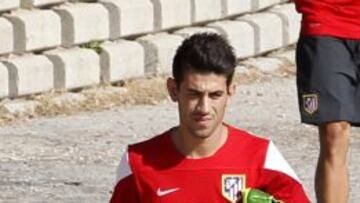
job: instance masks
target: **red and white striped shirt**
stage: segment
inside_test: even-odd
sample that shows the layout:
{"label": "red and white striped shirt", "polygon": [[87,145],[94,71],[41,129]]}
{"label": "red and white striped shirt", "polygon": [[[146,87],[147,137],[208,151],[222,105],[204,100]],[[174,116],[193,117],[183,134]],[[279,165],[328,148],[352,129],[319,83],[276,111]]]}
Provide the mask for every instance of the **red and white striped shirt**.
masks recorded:
{"label": "red and white striped shirt", "polygon": [[235,202],[237,193],[245,188],[256,188],[271,194],[275,197],[287,203],[308,203],[309,201],[295,173],[271,141],[254,136],[244,131],[227,126],[229,131],[227,141],[215,154],[210,157],[199,159],[190,159],[185,157],[177,151],[171,139],[170,130],[147,141],[129,146],[128,150],[122,158],[118,172],[119,177],[110,203],[224,203]]}

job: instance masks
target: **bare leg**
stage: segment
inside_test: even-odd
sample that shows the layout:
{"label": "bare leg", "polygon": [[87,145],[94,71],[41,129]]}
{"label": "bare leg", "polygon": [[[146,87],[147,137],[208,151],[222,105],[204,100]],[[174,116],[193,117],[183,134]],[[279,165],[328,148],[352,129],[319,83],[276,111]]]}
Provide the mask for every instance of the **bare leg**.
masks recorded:
{"label": "bare leg", "polygon": [[346,203],[348,198],[348,183],[347,160],[347,154],[349,142],[350,124],[344,121],[336,122],[325,123],[319,126],[320,142],[320,153],[316,172],[315,183],[315,187],[318,203]]}

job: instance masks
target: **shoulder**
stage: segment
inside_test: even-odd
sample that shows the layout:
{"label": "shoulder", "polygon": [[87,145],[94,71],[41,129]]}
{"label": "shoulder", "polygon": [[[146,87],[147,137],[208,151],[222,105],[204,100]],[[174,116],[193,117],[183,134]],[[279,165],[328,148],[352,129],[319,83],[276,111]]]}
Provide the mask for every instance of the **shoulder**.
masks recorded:
{"label": "shoulder", "polygon": [[228,126],[230,139],[232,139],[232,141],[237,143],[237,144],[241,143],[245,145],[251,145],[259,147],[267,148],[270,142],[270,140],[259,136],[247,131],[231,126]]}
{"label": "shoulder", "polygon": [[231,154],[231,159],[237,160],[242,163],[246,163],[246,165],[251,165],[252,167],[261,168],[263,167],[266,157],[267,150],[270,142],[269,140],[255,135],[249,132],[230,126],[228,126],[229,132],[228,134],[229,136],[226,147],[227,154]]}
{"label": "shoulder", "polygon": [[298,181],[299,181],[299,179],[296,174],[294,170],[292,168],[288,163],[281,153],[278,149],[273,142],[270,142],[269,146],[266,153],[266,158],[264,168],[268,170],[279,172],[285,174]]}
{"label": "shoulder", "polygon": [[171,141],[171,130],[169,130],[148,140],[138,143],[131,145],[129,145],[128,149],[129,163],[134,173],[136,171],[151,170],[155,170],[166,167],[178,158],[175,153],[173,145]]}
{"label": "shoulder", "polygon": [[237,149],[245,149],[243,150],[239,150],[241,154],[246,154],[251,155],[252,162],[253,161],[257,160],[264,169],[269,172],[278,174],[280,173],[293,179],[299,182],[299,179],[294,171],[274,143],[274,142],[268,139],[264,138],[258,136],[243,130],[242,130],[229,126],[234,145],[234,148],[236,144]]}
{"label": "shoulder", "polygon": [[252,159],[256,159],[261,160],[263,168],[268,170],[280,172],[286,174],[294,179],[298,180],[298,178],[294,171],[290,166],[284,157],[274,143],[274,142],[268,139],[264,138],[258,136],[243,130],[237,129],[233,127],[229,126],[231,137],[234,147],[237,147],[237,149],[245,149],[243,150],[238,150],[243,154],[251,154]]}
{"label": "shoulder", "polygon": [[148,156],[147,157],[152,154],[156,154],[157,152],[153,150],[161,147],[159,147],[159,145],[165,137],[167,133],[165,132],[152,138],[141,142],[129,145],[128,146],[126,150],[123,154],[121,158],[120,163],[117,168],[116,173],[116,182],[118,186],[116,187],[120,187],[120,185],[127,185],[128,183],[132,181],[134,174],[139,165],[139,163],[143,158],[146,154]]}
{"label": "shoulder", "polygon": [[128,148],[129,153],[135,153],[139,154],[146,153],[156,153],[157,151],[163,149],[159,146],[167,145],[167,144],[170,139],[170,137],[171,129],[168,130],[147,140],[133,144],[129,145]]}

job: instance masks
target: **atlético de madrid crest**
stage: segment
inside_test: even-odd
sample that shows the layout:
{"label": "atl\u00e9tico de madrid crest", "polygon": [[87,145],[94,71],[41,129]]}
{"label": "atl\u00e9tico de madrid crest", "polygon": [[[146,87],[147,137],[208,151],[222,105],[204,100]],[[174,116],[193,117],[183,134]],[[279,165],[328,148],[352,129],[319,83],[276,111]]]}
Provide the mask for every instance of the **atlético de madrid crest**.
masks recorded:
{"label": "atl\u00e9tico de madrid crest", "polygon": [[309,114],[314,114],[318,109],[318,95],[316,94],[306,94],[302,95],[303,110]]}
{"label": "atl\u00e9tico de madrid crest", "polygon": [[228,200],[233,203],[235,203],[238,197],[240,191],[244,190],[246,186],[246,176],[243,174],[223,174],[222,177],[222,195]]}

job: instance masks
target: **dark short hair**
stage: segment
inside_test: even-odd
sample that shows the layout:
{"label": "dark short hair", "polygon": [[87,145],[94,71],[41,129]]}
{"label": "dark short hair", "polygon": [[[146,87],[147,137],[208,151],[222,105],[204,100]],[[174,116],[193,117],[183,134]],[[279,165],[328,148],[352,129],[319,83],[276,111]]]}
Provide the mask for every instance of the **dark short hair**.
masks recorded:
{"label": "dark short hair", "polygon": [[201,73],[213,73],[223,75],[226,77],[227,87],[231,84],[235,69],[236,63],[236,58],[234,53],[233,48],[226,39],[215,33],[198,33],[200,34],[195,34],[188,38],[184,40],[180,47],[178,48],[173,61],[173,76],[178,87],[183,80],[185,72],[190,70]]}

